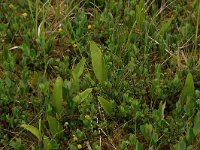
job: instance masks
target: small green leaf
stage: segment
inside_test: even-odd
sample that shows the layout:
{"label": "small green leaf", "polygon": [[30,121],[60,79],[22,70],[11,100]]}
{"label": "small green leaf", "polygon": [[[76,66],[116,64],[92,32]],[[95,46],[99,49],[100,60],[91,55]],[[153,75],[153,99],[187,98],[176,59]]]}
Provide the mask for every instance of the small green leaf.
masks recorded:
{"label": "small green leaf", "polygon": [[152,137],[153,126],[150,124],[144,124],[146,125],[141,125],[140,128],[141,131],[147,141],[151,139]]}
{"label": "small green leaf", "polygon": [[38,138],[39,141],[43,140],[42,139],[42,135],[40,131],[35,127],[31,125],[22,124],[21,127],[29,131]]}
{"label": "small green leaf", "polygon": [[102,83],[107,80],[107,71],[103,57],[101,51],[93,40],[92,42],[91,40],[90,44],[90,48],[91,54],[92,64],[93,70],[97,79],[100,83]]}
{"label": "small green leaf", "polygon": [[72,72],[73,79],[77,79],[82,75],[84,68],[84,64],[85,66],[86,59],[83,57],[77,65],[72,71]]}
{"label": "small green leaf", "polygon": [[186,145],[185,141],[180,141],[180,142],[173,146],[172,150],[186,150]]}
{"label": "small green leaf", "polygon": [[49,138],[46,136],[44,136],[43,141],[44,150],[50,150],[51,148],[51,144]]}
{"label": "small green leaf", "polygon": [[166,104],[166,102],[162,103],[162,100],[159,105],[159,110],[158,111],[160,118],[160,120],[164,119],[164,112]]}
{"label": "small green leaf", "polygon": [[193,97],[195,91],[193,77],[191,73],[190,72],[187,76],[184,87],[183,89],[180,97],[179,100],[183,106],[184,102],[185,104],[188,97],[191,98]]}
{"label": "small green leaf", "polygon": [[24,150],[23,143],[22,145],[22,140],[19,138],[14,139],[16,140],[11,140],[9,144],[13,149],[14,150]]}
{"label": "small green leaf", "polygon": [[54,136],[61,136],[62,132],[62,128],[59,123],[57,119],[49,115],[50,116],[47,116],[48,123],[49,125],[50,131],[53,137]]}
{"label": "small green leaf", "polygon": [[132,134],[130,134],[129,139],[131,145],[136,145],[137,139],[136,135]]}
{"label": "small green leaf", "polygon": [[98,96],[98,99],[105,112],[110,116],[113,114],[114,105],[115,104],[106,100],[102,97]]}
{"label": "small green leaf", "polygon": [[149,139],[151,137],[153,129],[153,126],[150,124],[145,124],[145,128],[147,135],[148,133]]}
{"label": "small green leaf", "polygon": [[94,142],[92,145],[93,150],[101,150],[101,147],[97,144]]}
{"label": "small green leaf", "polygon": [[137,141],[135,150],[143,150],[144,149],[142,144]]}
{"label": "small green leaf", "polygon": [[189,96],[186,101],[186,104],[184,106],[184,110],[187,115],[190,116],[193,114],[194,109],[195,105],[195,103]]}
{"label": "small green leaf", "polygon": [[192,128],[189,128],[187,129],[186,138],[188,142],[192,142],[192,140],[193,140],[195,136]]}
{"label": "small green leaf", "polygon": [[74,101],[78,103],[80,103],[87,98],[90,93],[92,92],[92,88],[89,88],[84,91],[80,93],[72,99],[74,100]]}
{"label": "small green leaf", "polygon": [[199,134],[200,132],[200,111],[198,111],[194,119],[194,124],[193,131],[195,135]]}
{"label": "small green leaf", "polygon": [[152,135],[153,144],[157,143],[158,139],[158,134],[154,131]]}
{"label": "small green leaf", "polygon": [[74,68],[72,71],[71,85],[72,87],[71,91],[74,92],[80,91],[79,90],[80,83],[79,79],[83,72],[85,63],[86,61],[87,60],[83,57],[80,61]]}
{"label": "small green leaf", "polygon": [[34,71],[33,78],[33,83],[32,81],[33,86],[36,86],[39,80],[39,76],[38,72]]}
{"label": "small green leaf", "polygon": [[63,81],[61,77],[57,77],[57,78],[54,85],[53,96],[53,107],[55,110],[57,114],[61,114],[62,110],[63,95],[62,87],[63,85]]}

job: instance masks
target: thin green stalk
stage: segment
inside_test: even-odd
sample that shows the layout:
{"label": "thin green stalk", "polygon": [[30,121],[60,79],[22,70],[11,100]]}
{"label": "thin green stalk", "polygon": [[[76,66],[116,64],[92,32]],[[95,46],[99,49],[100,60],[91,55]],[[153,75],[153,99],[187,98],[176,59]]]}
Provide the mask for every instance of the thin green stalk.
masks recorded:
{"label": "thin green stalk", "polygon": [[198,37],[199,27],[200,13],[200,2],[198,3],[197,14],[197,19],[196,26],[195,39],[195,43],[194,47],[195,45],[194,49],[196,52],[197,48],[198,42],[197,43]]}
{"label": "thin green stalk", "polygon": [[60,1],[58,0],[56,0],[56,12],[55,19],[59,19],[58,18],[60,14]]}
{"label": "thin green stalk", "polygon": [[133,32],[134,28],[136,24],[136,20],[133,24],[129,34],[128,37],[125,47],[125,50],[129,49],[128,48],[128,46],[130,42],[131,36]]}
{"label": "thin green stalk", "polygon": [[36,6],[35,19],[35,32],[37,38],[38,30],[38,21],[39,7],[39,0],[36,0]]}
{"label": "thin green stalk", "polygon": [[[44,54],[44,61],[45,65],[44,76],[45,77],[48,64],[47,65],[46,51],[46,43],[45,41]],[[46,16],[46,12],[44,6],[43,8],[43,18],[42,23],[43,21],[42,27],[43,25],[42,29],[44,29],[44,24]],[[42,37],[45,38],[45,33],[44,34],[43,32]]]}
{"label": "thin green stalk", "polygon": [[31,13],[31,17],[34,22],[34,19],[33,12],[31,7],[32,5],[30,0],[28,0],[28,3],[29,9]]}

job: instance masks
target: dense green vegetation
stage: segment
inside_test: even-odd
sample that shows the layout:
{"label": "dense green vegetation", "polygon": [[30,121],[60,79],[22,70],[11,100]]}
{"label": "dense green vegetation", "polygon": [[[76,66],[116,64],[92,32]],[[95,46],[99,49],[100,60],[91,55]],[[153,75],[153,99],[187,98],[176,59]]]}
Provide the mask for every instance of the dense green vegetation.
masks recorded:
{"label": "dense green vegetation", "polygon": [[78,149],[99,150],[141,150],[145,149],[152,150],[160,149],[165,150],[169,149],[176,150],[191,150],[200,149],[200,38],[199,34],[200,16],[200,5],[199,0],[72,0],[1,0],[0,5],[0,149],[25,150],[29,149],[36,150],[67,149],[74,150]]}

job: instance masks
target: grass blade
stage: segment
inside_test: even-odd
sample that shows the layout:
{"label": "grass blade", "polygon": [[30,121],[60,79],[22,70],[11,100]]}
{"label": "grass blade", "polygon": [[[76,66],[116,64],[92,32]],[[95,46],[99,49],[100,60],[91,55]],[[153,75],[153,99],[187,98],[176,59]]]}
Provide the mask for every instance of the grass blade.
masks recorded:
{"label": "grass blade", "polygon": [[161,29],[160,30],[160,34],[162,38],[170,27],[171,23],[173,19],[173,17],[171,18],[166,21],[162,22]]}

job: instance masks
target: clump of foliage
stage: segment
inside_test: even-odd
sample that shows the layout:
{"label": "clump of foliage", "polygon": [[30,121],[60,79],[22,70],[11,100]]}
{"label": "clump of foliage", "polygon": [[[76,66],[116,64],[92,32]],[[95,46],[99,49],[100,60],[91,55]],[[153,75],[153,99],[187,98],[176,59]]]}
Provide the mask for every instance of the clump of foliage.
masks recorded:
{"label": "clump of foliage", "polygon": [[2,0],[0,7],[0,87],[0,149],[11,149],[20,150],[31,149],[35,150],[68,149],[72,150],[83,149],[92,149],[96,150],[105,149],[134,149],[139,150],[168,149],[179,150],[200,149],[200,85],[199,81],[200,77],[199,44],[200,4],[198,0],[189,1],[183,0],[157,0],[153,1],[145,0],[98,0],[72,1],[58,0],[54,1],[36,0],[18,1]]}

